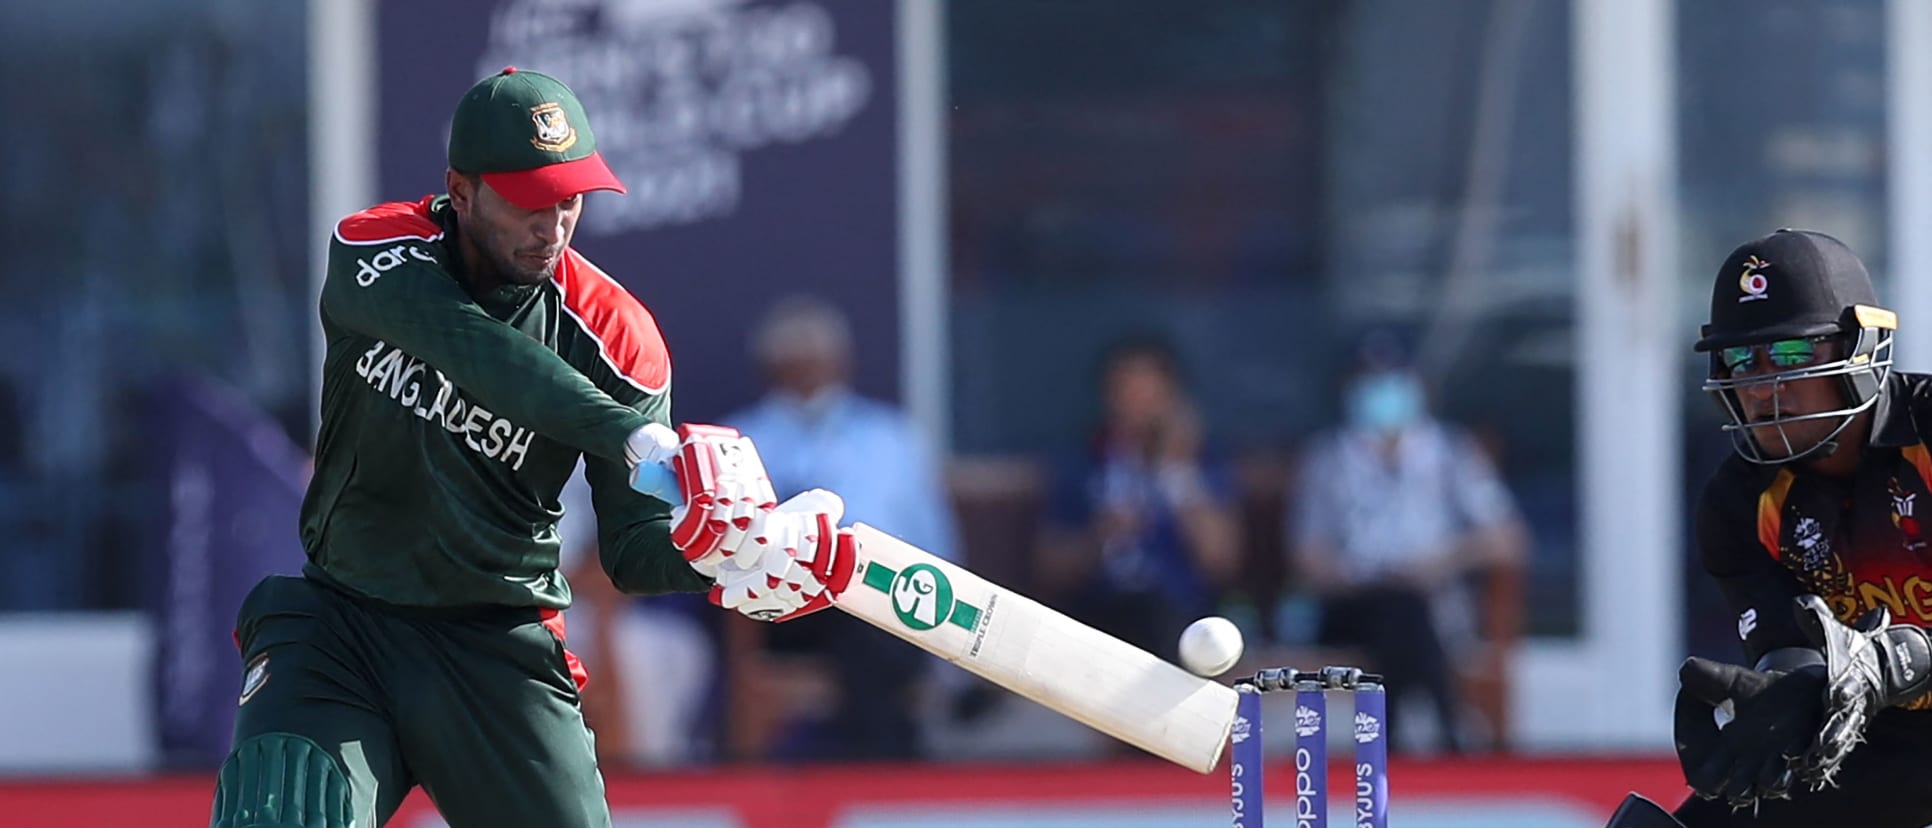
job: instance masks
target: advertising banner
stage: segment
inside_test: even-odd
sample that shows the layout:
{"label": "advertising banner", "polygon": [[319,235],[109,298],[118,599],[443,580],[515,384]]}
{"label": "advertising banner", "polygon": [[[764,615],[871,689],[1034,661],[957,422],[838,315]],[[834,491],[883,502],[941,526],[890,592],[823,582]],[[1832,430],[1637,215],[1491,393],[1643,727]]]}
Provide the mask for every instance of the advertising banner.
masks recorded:
{"label": "advertising banner", "polygon": [[149,596],[155,619],[155,712],[161,761],[171,767],[217,767],[227,754],[241,680],[241,663],[233,636],[236,613],[247,592],[265,575],[298,573],[304,559],[298,531],[298,514],[306,483],[307,456],[286,438],[277,424],[238,396],[206,380],[184,375],[155,396],[161,427],[153,435],[167,486],[163,522],[154,539],[162,550],[153,563],[165,569],[149,581],[158,588]]}
{"label": "advertising banner", "polygon": [[558,76],[582,98],[600,151],[630,192],[590,194],[574,245],[643,300],[663,329],[673,357],[675,417],[680,420],[707,420],[749,402],[763,382],[747,354],[747,338],[759,315],[781,296],[805,291],[834,302],[851,316],[857,346],[855,383],[859,391],[892,400],[899,399],[896,3],[867,0],[415,0],[379,4],[379,192],[383,200],[411,200],[443,191],[449,119],[460,94],[476,81],[509,65]]}
{"label": "advertising banner", "polygon": [[[1080,764],[785,767],[605,774],[614,828],[923,828],[1184,828],[1230,824],[1230,784],[1225,772],[1201,776],[1157,760]],[[1627,759],[1522,758],[1394,761],[1389,772],[1391,825],[1413,828],[1599,828],[1628,791],[1640,792],[1669,807],[1681,802],[1686,792],[1674,757]],[[0,783],[0,810],[18,825],[111,828],[129,825],[188,825],[207,820],[212,780],[200,777],[141,782]],[[1339,764],[1332,774],[1332,825],[1352,825],[1353,773]],[[441,828],[444,824],[419,790],[389,824],[401,828]],[[1266,804],[1282,826],[1292,823],[1293,788],[1274,785]],[[1267,779],[1292,780],[1295,772],[1285,757],[1271,757],[1281,763],[1268,769]]]}

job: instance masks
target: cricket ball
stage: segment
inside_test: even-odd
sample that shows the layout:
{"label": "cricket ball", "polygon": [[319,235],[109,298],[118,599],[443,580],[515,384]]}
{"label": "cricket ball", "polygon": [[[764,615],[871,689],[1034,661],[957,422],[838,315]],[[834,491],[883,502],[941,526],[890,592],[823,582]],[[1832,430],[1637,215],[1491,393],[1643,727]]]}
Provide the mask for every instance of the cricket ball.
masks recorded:
{"label": "cricket ball", "polygon": [[1223,617],[1215,616],[1200,619],[1189,625],[1181,635],[1178,648],[1182,663],[1189,671],[1204,677],[1214,677],[1232,668],[1242,655],[1244,646],[1242,635],[1234,623]]}

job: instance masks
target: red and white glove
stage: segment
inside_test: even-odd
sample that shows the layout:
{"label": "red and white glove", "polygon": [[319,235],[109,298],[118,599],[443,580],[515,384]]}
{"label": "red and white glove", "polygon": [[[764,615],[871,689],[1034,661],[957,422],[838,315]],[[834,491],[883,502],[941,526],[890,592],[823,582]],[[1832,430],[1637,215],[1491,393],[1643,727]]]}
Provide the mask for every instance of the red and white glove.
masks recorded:
{"label": "red and white glove", "polygon": [[695,570],[714,580],[711,602],[759,620],[784,621],[824,609],[849,584],[856,562],[855,545],[849,531],[837,528],[843,512],[843,501],[830,491],[812,490],[777,505],[770,480],[752,442],[732,428],[686,424],[678,428],[675,454],[670,453],[667,429],[634,436],[628,452],[634,459],[633,487],[645,492],[650,480],[649,464],[667,459],[683,496],[672,493],[672,541]]}
{"label": "red and white glove", "polygon": [[[710,599],[715,604],[759,620],[786,621],[825,609],[849,584],[856,566],[856,545],[850,531],[836,527],[843,510],[842,500],[828,490],[814,489],[789,499],[772,510],[755,515],[751,527],[745,532],[746,544],[735,554],[720,558]],[[691,563],[702,573],[708,568],[699,560]]]}

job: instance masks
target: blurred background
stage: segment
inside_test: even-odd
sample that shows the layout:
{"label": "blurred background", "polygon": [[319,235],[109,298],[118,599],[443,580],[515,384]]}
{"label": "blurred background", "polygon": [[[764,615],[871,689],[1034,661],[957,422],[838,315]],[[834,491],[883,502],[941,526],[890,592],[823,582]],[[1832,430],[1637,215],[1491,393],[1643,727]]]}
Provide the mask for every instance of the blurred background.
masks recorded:
{"label": "blurred background", "polygon": [[[0,68],[10,76],[11,149],[0,164],[0,487],[0,825],[199,824],[226,744],[240,669],[229,635],[238,598],[263,574],[300,568],[295,522],[317,408],[316,276],[334,219],[366,206],[440,191],[450,110],[468,85],[508,64],[558,75],[583,96],[601,148],[631,193],[591,195],[575,244],[653,309],[677,364],[676,419],[735,423],[761,442],[780,489],[837,488],[864,519],[1162,655],[1192,618],[1222,613],[1247,633],[1245,669],[1349,663],[1390,671],[1396,825],[1598,825],[1627,789],[1671,800],[1681,791],[1668,734],[1676,665],[1689,653],[1736,660],[1732,620],[1689,554],[1690,498],[1729,449],[1691,349],[1717,266],[1733,246],[1782,225],[1828,231],[1857,249],[1904,323],[1900,367],[1932,367],[1932,340],[1914,332],[1932,294],[1907,263],[1932,256],[1932,59],[1932,6],[1905,0],[959,0],[69,0],[0,4]],[[773,628],[686,599],[615,596],[592,567],[578,571],[571,641],[594,675],[586,698],[620,825],[1199,825],[1222,819],[1226,781],[1167,767],[832,613]],[[752,776],[809,802],[800,813],[708,797],[705,780]],[[569,524],[567,566],[594,558],[592,531]],[[745,307],[741,325],[717,323],[721,296]],[[395,824],[441,825],[419,800]]]}

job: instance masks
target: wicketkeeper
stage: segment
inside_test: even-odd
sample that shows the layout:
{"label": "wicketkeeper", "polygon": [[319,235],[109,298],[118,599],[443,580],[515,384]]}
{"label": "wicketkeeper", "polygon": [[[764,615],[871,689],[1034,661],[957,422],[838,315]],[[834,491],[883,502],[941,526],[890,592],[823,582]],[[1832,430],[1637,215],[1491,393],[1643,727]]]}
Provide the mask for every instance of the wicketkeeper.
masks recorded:
{"label": "wicketkeeper", "polygon": [[1697,509],[1696,537],[1703,568],[1716,580],[1736,619],[1747,667],[1692,658],[1681,667],[1675,744],[1688,782],[1697,793],[1670,815],[1633,795],[1611,826],[1851,826],[1918,828],[1932,822],[1932,786],[1924,782],[1932,738],[1932,648],[1923,627],[1932,622],[1932,555],[1916,506],[1931,503],[1932,377],[1892,371],[1895,314],[1879,306],[1867,269],[1845,245],[1825,234],[1784,229],[1739,246],[1716,275],[1710,319],[1695,347],[1711,357],[1705,388],[1725,412],[1737,452],[1709,480]]}

